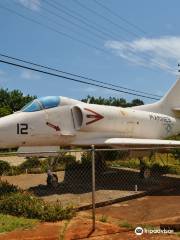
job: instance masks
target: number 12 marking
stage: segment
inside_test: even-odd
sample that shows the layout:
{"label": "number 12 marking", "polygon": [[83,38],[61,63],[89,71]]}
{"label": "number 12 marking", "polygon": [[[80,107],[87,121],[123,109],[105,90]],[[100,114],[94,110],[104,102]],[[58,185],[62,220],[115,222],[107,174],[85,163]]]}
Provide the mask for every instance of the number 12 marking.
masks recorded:
{"label": "number 12 marking", "polygon": [[17,127],[17,134],[28,134],[28,124],[27,123],[23,123],[19,124],[18,122]]}

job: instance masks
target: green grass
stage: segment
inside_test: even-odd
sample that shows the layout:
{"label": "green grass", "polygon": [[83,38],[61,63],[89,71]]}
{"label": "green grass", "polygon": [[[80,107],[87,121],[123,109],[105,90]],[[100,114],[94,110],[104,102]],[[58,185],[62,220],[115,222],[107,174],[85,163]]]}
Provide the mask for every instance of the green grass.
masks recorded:
{"label": "green grass", "polygon": [[60,235],[60,236],[59,240],[64,240],[65,235],[68,225],[70,222],[70,220],[69,220],[65,222],[61,232]]}
{"label": "green grass", "polygon": [[100,222],[102,222],[106,223],[108,219],[109,218],[105,215],[102,215],[99,219]]}
{"label": "green grass", "polygon": [[29,229],[35,226],[38,222],[38,220],[27,219],[22,217],[18,217],[7,215],[0,214],[0,233],[14,231],[12,230],[19,229]]}
{"label": "green grass", "polygon": [[[167,154],[163,154],[157,153],[156,154],[155,158],[154,155],[151,160],[151,162],[148,157],[144,157],[144,161],[147,167],[151,169],[154,168],[155,172],[160,172],[160,170],[164,170],[165,171],[164,173],[176,174],[180,175],[180,160],[174,158],[173,154],[169,154],[167,158]],[[135,169],[139,169],[140,167],[140,163],[138,159],[136,158],[132,158],[128,160],[122,160],[108,161],[108,166],[117,167],[117,168],[122,167],[130,168]]]}
{"label": "green grass", "polygon": [[126,220],[122,221],[119,225],[121,227],[129,229],[133,229],[133,226]]}
{"label": "green grass", "polygon": [[176,232],[175,234],[179,237],[180,237],[180,232]]}

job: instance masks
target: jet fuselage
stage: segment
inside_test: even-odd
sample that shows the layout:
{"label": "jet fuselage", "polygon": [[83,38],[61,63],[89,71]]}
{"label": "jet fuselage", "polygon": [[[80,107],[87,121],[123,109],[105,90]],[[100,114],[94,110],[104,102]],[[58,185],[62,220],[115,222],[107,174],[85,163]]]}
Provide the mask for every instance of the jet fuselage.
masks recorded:
{"label": "jet fuselage", "polygon": [[38,111],[25,111],[23,110],[2,118],[0,118],[0,148],[4,148],[24,146],[69,146],[73,145],[82,146],[94,144],[99,145],[103,145],[101,140],[109,138],[129,138],[152,139],[163,139],[178,134],[180,129],[180,121],[178,118],[158,113],[138,110],[131,108],[126,108],[89,104],[71,99],[60,97],[60,103],[58,106],[50,108],[43,108]]}

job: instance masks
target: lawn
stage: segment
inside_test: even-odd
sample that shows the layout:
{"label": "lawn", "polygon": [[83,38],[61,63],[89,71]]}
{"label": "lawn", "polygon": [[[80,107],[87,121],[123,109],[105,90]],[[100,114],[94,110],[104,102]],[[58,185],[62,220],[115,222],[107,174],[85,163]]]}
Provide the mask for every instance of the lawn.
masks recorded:
{"label": "lawn", "polygon": [[38,222],[38,220],[31,219],[27,219],[22,217],[18,217],[7,215],[0,214],[0,233],[14,231],[12,230],[19,229],[28,229],[34,227]]}
{"label": "lawn", "polygon": [[[158,165],[162,167],[167,167],[167,173],[180,175],[180,159],[175,159],[173,155],[174,154],[168,154],[164,153],[164,154],[157,153],[154,155],[150,161],[148,157],[144,157],[144,161],[147,167],[151,168],[154,165]],[[126,167],[130,168],[139,169],[140,167],[140,163],[138,159],[139,158],[129,158],[131,159],[123,160],[108,161],[108,165],[114,167]],[[159,170],[158,168],[157,170]]]}

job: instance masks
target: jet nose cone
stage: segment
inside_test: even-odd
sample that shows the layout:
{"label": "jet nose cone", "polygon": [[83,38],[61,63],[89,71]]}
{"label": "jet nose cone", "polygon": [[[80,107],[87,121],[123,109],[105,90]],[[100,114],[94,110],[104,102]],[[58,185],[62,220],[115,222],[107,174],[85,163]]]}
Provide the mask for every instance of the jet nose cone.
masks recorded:
{"label": "jet nose cone", "polygon": [[14,114],[13,114],[11,115],[10,115],[0,118],[0,148],[9,148],[16,147],[19,141],[17,131],[17,123],[16,118]]}

